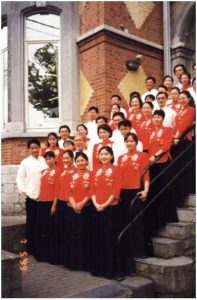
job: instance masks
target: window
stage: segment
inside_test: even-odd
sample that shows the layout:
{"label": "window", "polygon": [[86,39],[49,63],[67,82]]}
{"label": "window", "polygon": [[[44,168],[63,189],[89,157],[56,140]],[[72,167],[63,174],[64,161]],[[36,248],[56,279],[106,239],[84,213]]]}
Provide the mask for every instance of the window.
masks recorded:
{"label": "window", "polygon": [[26,80],[25,84],[26,86],[25,90],[26,106],[26,123],[27,129],[46,128],[57,126],[60,116],[60,74],[60,17],[55,14],[43,12],[26,16],[25,21],[25,44],[26,62],[25,66]]}
{"label": "window", "polygon": [[8,59],[7,40],[7,26],[5,26],[1,29],[0,36],[1,44],[0,42],[1,48],[1,81],[2,101],[2,106],[3,106],[1,110],[1,130],[3,130],[5,129],[5,125],[8,121]]}

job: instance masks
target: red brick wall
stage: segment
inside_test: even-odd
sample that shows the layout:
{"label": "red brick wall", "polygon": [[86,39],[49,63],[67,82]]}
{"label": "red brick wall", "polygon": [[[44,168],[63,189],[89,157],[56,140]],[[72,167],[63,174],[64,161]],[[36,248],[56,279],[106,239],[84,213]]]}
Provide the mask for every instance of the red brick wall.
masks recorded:
{"label": "red brick wall", "polygon": [[100,1],[89,1],[88,3],[87,1],[83,9],[83,12],[80,17],[80,33],[81,35],[90,30],[104,23],[104,2]]}

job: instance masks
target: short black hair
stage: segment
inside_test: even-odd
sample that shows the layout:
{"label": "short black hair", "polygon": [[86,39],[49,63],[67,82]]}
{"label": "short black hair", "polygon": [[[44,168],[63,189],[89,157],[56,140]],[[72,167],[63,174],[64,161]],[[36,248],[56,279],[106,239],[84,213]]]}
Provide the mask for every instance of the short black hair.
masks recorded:
{"label": "short black hair", "polygon": [[88,127],[87,129],[86,125],[82,124],[78,124],[80,125],[77,125],[76,129],[77,131],[79,127],[83,127],[87,132],[86,134],[88,134]]}
{"label": "short black hair", "polygon": [[166,86],[162,84],[161,83],[158,87],[158,89],[161,88],[163,88],[167,91],[168,90]]}
{"label": "short black hair", "polygon": [[59,132],[60,134],[60,130],[63,128],[66,128],[70,134],[71,132],[71,131],[69,127],[70,126],[65,125],[61,125],[59,128]]}
{"label": "short black hair", "polygon": [[98,120],[103,119],[106,124],[108,121],[106,117],[104,116],[100,116],[96,118],[96,124]]}
{"label": "short black hair", "polygon": [[177,67],[182,67],[185,74],[186,71],[187,73],[186,67],[182,64],[181,63],[176,65],[175,65],[173,69],[174,75],[175,73],[175,71]]}
{"label": "short black hair", "polygon": [[151,98],[154,102],[155,98],[155,96],[153,94],[149,94],[145,96],[145,102],[147,98]]}
{"label": "short black hair", "polygon": [[94,106],[90,106],[92,107],[89,107],[88,112],[92,110],[95,110],[98,115],[99,111],[98,107]]}
{"label": "short black hair", "polygon": [[99,125],[99,126],[97,130],[98,137],[99,135],[99,131],[102,129],[108,132],[109,133],[109,137],[113,136],[112,135],[112,129],[110,128],[111,127],[106,124],[103,124]]}
{"label": "short black hair", "polygon": [[82,157],[88,162],[88,157],[84,152],[80,151],[81,152],[77,152],[74,159],[76,163],[77,158],[81,156]]}
{"label": "short black hair", "polygon": [[115,94],[113,95],[112,95],[110,99],[112,99],[114,97],[119,98],[117,99],[121,101],[122,100],[121,96],[120,96],[116,94]]}
{"label": "short black hair", "polygon": [[130,101],[131,99],[131,98],[135,96],[135,97],[138,96],[136,97],[141,97],[140,93],[138,91],[134,91],[130,93]]}
{"label": "short black hair", "polygon": [[147,104],[152,108],[150,109],[154,109],[154,106],[152,102],[151,101],[147,101],[143,103],[142,107],[146,104]]}
{"label": "short black hair", "polygon": [[112,148],[109,146],[104,146],[100,148],[99,151],[99,155],[101,151],[105,149],[112,157],[111,162],[113,165],[114,161],[114,154]]}
{"label": "short black hair", "polygon": [[172,87],[170,90],[170,91],[175,90],[177,90],[180,94],[180,89],[177,87]]}
{"label": "short black hair", "polygon": [[111,109],[115,104],[117,106],[120,111],[120,107],[121,108],[119,104],[115,103],[113,105],[112,103]]}
{"label": "short black hair", "polygon": [[174,81],[174,80],[172,76],[170,75],[165,75],[163,79],[163,83],[165,80],[165,79],[170,78],[173,83]]}
{"label": "short black hair", "polygon": [[156,81],[155,77],[151,76],[149,76],[145,79],[145,84],[148,80],[152,80],[155,84],[156,82]]}
{"label": "short black hair", "polygon": [[74,160],[74,155],[73,151],[72,151],[68,149],[69,150],[65,150],[63,154],[64,156],[64,154],[68,154],[72,160],[73,158]]}
{"label": "short black hair", "polygon": [[72,140],[68,139],[63,142],[63,147],[65,144],[69,144],[74,146],[74,142]]}
{"label": "short black hair", "polygon": [[124,138],[124,142],[126,142],[130,136],[131,136],[136,143],[137,145],[138,143],[138,138],[136,134],[132,132],[129,132],[129,134],[128,132]]}
{"label": "short black hair", "polygon": [[125,116],[123,112],[115,112],[112,117],[112,119],[116,116],[120,116],[124,121],[125,117]]}
{"label": "short black hair", "polygon": [[143,103],[141,97],[137,96],[132,96],[134,97],[131,97],[129,102],[129,106],[131,106],[131,103],[134,98],[137,98],[139,100],[140,108],[141,108]]}
{"label": "short black hair", "polygon": [[168,94],[165,92],[160,92],[156,95],[156,99],[160,94],[164,94],[166,97],[167,98],[168,98]]}
{"label": "short black hair", "polygon": [[33,138],[29,140],[28,139],[27,146],[28,150],[32,144],[36,144],[40,149],[40,141],[38,139],[34,138]]}
{"label": "short black hair", "polygon": [[121,121],[118,123],[118,128],[119,130],[121,126],[123,126],[131,128],[132,126],[132,125],[131,121],[130,121],[126,119]]}
{"label": "short black hair", "polygon": [[46,151],[43,157],[46,159],[47,157],[51,157],[55,158],[56,157],[54,152],[52,151]]}
{"label": "short black hair", "polygon": [[154,117],[154,115],[158,115],[161,116],[164,120],[165,116],[165,112],[162,110],[155,110],[153,114]]}

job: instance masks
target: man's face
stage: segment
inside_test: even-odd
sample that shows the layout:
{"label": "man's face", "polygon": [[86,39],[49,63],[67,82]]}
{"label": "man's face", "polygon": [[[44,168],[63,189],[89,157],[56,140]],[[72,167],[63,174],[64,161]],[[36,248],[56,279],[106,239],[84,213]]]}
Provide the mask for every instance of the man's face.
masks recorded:
{"label": "man's face", "polygon": [[60,133],[60,135],[61,139],[65,140],[69,138],[69,132],[67,128],[61,128]]}
{"label": "man's face", "polygon": [[175,68],[175,75],[179,80],[180,78],[180,77],[184,72],[183,67],[181,66],[179,66]]}
{"label": "man's face", "polygon": [[39,156],[40,147],[36,144],[31,144],[29,148],[29,154],[36,158]]}
{"label": "man's face", "polygon": [[96,120],[96,119],[98,115],[96,111],[95,110],[91,110],[88,112],[89,120],[92,121]]}
{"label": "man's face", "polygon": [[157,96],[157,101],[159,105],[160,108],[164,107],[166,104],[167,99],[165,95],[166,94],[161,94]]}
{"label": "man's face", "polygon": [[118,97],[112,97],[111,100],[111,105],[116,104],[120,105],[121,104],[121,100],[118,99]]}
{"label": "man's face", "polygon": [[145,85],[147,90],[149,91],[153,89],[154,87],[154,81],[152,79],[148,79],[147,81],[146,79]]}
{"label": "man's face", "polygon": [[120,126],[119,131],[120,129],[120,133],[121,133],[123,137],[127,135],[126,134],[130,132],[131,128],[127,126],[122,126],[124,125]]}

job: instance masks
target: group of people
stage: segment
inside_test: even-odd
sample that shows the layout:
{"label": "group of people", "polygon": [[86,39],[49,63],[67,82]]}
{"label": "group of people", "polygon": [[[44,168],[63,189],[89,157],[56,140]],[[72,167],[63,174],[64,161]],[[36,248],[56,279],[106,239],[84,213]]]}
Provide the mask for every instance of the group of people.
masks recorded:
{"label": "group of people", "polygon": [[[190,84],[191,80],[183,65],[177,65],[174,69],[179,79],[179,87],[173,85],[173,78],[169,75],[165,76],[162,85],[155,89],[155,77],[147,77],[145,83],[147,92],[142,95],[134,90],[130,95],[129,107],[123,107],[120,95],[111,95],[111,111],[109,119],[99,114],[99,109],[93,105],[88,111],[89,121],[78,125],[76,129],[76,135],[72,138],[70,128],[66,125],[59,126],[60,139],[55,132],[50,132],[47,137],[46,146],[40,148],[40,141],[33,138],[28,141],[27,145],[30,155],[21,162],[17,175],[17,184],[19,192],[26,197],[27,228],[28,252],[34,256],[39,261],[46,261],[53,264],[59,264],[73,270],[82,270],[89,271],[92,275],[113,278],[134,273],[133,257],[153,256],[151,238],[154,233],[168,222],[177,222],[175,196],[171,188],[164,191],[149,208],[144,215],[137,219],[125,235],[119,246],[118,238],[124,229],[144,208],[159,192],[162,187],[173,175],[173,171],[167,171],[173,157],[178,155],[193,138],[191,129],[185,136],[185,131],[190,127],[195,119],[195,104]],[[143,170],[154,160],[155,164],[142,177]],[[176,72],[181,66],[183,70],[180,75]],[[166,174],[161,176],[154,182],[155,178],[162,173]],[[188,76],[188,87],[184,82]],[[172,146],[177,149],[171,152]]]}

